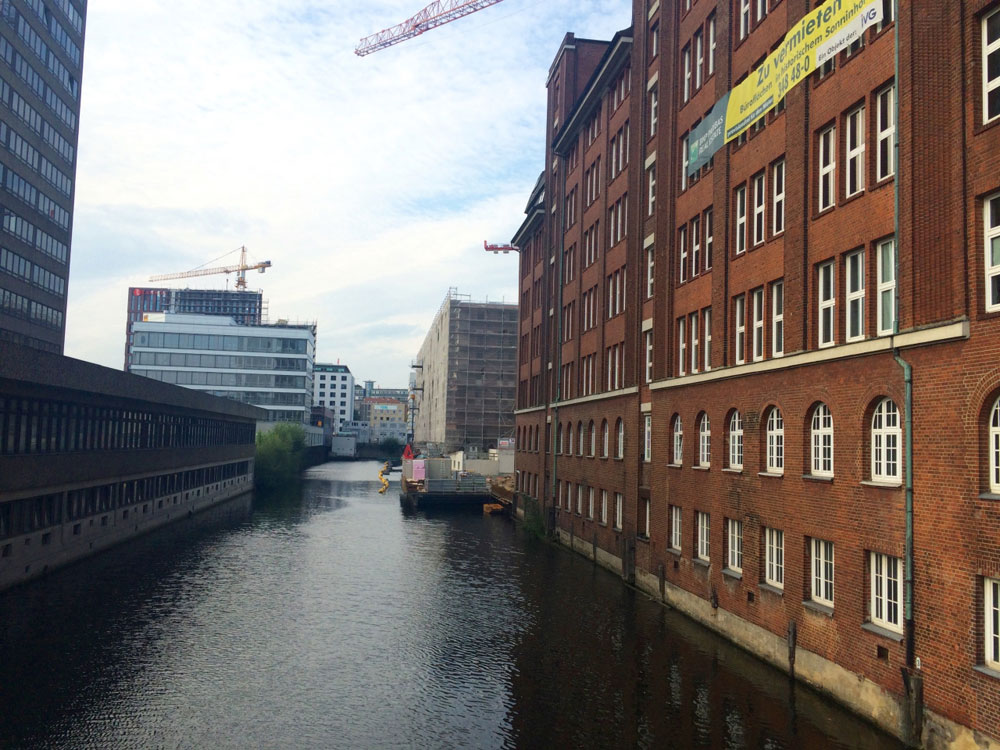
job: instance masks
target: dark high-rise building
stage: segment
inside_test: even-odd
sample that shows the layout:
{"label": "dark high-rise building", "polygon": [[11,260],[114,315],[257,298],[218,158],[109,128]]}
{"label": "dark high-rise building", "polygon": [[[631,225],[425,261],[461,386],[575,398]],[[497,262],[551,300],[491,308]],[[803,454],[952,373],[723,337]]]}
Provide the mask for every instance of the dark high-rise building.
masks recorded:
{"label": "dark high-rise building", "polygon": [[232,317],[237,324],[248,326],[260,326],[266,316],[265,304],[261,292],[195,289],[142,288],[130,287],[128,293],[126,335],[125,350],[126,354],[125,369],[129,367],[128,354],[133,326],[135,322],[143,320],[143,313],[164,312],[211,315],[223,315]]}
{"label": "dark high-rise building", "polygon": [[0,9],[0,133],[0,338],[59,353],[63,350],[74,193],[86,0],[1,0]]}

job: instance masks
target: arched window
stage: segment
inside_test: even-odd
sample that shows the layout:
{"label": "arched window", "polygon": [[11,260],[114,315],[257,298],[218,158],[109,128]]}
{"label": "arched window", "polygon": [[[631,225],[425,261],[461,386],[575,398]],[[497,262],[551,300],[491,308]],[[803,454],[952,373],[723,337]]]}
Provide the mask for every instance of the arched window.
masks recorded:
{"label": "arched window", "polygon": [[609,426],[607,420],[604,420],[602,424],[602,457],[607,458],[609,454]]}
{"label": "arched window", "polygon": [[683,426],[681,416],[675,415],[673,423],[673,464],[679,465],[683,463]]}
{"label": "arched window", "polygon": [[729,425],[729,468],[735,470],[742,470],[743,466],[743,428],[741,416],[738,410],[734,410],[730,416]]}
{"label": "arched window", "polygon": [[832,415],[826,404],[820,403],[814,408],[811,426],[811,474],[818,476],[833,476],[833,424]]}
{"label": "arched window", "polygon": [[766,429],[766,470],[770,473],[782,474],[784,469],[784,441],[783,420],[780,410],[774,406],[769,413]]}
{"label": "arched window", "polygon": [[616,424],[616,458],[624,458],[624,425],[623,420],[619,418]]}
{"label": "arched window", "polygon": [[578,455],[583,457],[585,448],[584,443],[584,426],[582,420],[578,424],[578,429],[577,433],[578,441]]}
{"label": "arched window", "polygon": [[896,405],[891,399],[885,398],[877,405],[872,418],[872,436],[871,449],[872,479],[876,481],[899,482],[901,477],[900,468],[900,452],[901,432],[899,411]]}
{"label": "arched window", "polygon": [[556,452],[557,454],[562,453],[563,449],[563,427],[561,423],[557,427],[557,441]]}
{"label": "arched window", "polygon": [[571,423],[567,423],[566,436],[567,444],[566,455],[573,455],[573,427]]}
{"label": "arched window", "polygon": [[594,422],[590,420],[589,427],[589,435],[590,439],[589,454],[590,457],[594,457],[596,453],[596,430]]}
{"label": "arched window", "polygon": [[991,412],[989,434],[990,474],[990,491],[993,493],[1000,493],[1000,398],[997,399]]}
{"label": "arched window", "polygon": [[698,433],[698,465],[701,467],[709,467],[711,455],[711,437],[710,420],[708,414],[703,414],[699,420]]}

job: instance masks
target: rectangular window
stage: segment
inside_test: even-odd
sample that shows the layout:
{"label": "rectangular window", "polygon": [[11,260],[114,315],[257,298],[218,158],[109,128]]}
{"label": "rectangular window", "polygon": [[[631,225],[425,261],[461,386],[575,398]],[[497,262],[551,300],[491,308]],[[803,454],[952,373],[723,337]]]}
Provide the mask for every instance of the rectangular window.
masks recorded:
{"label": "rectangular window", "polygon": [[735,254],[738,255],[746,251],[746,240],[747,199],[745,186],[741,186],[736,189],[735,196],[735,215],[736,219]]}
{"label": "rectangular window", "polygon": [[649,103],[650,129],[649,134],[650,138],[656,135],[658,123],[658,87],[654,86],[649,92]]}
{"label": "rectangular window", "polygon": [[670,546],[673,550],[680,551],[682,542],[682,512],[680,507],[676,506],[670,506]]}
{"label": "rectangular window", "polygon": [[705,512],[697,511],[696,516],[697,541],[696,548],[696,555],[698,559],[705,561],[710,561],[710,514]]}
{"label": "rectangular window", "polygon": [[[583,504],[584,486],[581,484],[577,484],[577,499],[576,512],[578,515],[582,515],[583,508]],[[583,455],[583,451],[582,440],[581,441],[581,445],[579,450],[581,455]],[[582,438],[582,433],[580,437]]]}
{"label": "rectangular window", "polygon": [[846,197],[850,197],[863,191],[865,187],[865,150],[864,107],[862,106],[849,113],[846,119],[846,145],[847,151],[846,160]]}
{"label": "rectangular window", "polygon": [[864,251],[858,251],[848,255],[846,259],[846,287],[847,341],[852,341],[864,338],[865,334],[865,274]]}
{"label": "rectangular window", "polygon": [[703,312],[703,368],[707,373],[711,368],[711,351],[712,329],[712,312],[711,308],[706,308]]}
{"label": "rectangular window", "polygon": [[644,443],[643,456],[644,462],[651,462],[652,416],[647,414],[644,419]]}
{"label": "rectangular window", "polygon": [[1000,579],[985,578],[984,605],[984,660],[986,665],[995,669],[1000,669]]}
{"label": "rectangular window", "polygon": [[834,267],[833,262],[829,261],[820,265],[818,269],[818,343],[820,347],[831,346],[835,343],[835,296]]}
{"label": "rectangular window", "polygon": [[690,315],[689,323],[691,344],[690,347],[690,369],[691,373],[697,373],[699,369],[699,313],[695,312]]}
{"label": "rectangular window", "polygon": [[678,248],[679,266],[679,279],[681,283],[687,281],[688,263],[687,232],[687,226],[682,226],[679,230]]}
{"label": "rectangular window", "polygon": [[984,124],[1000,117],[1000,8],[984,16],[982,24],[983,52],[982,56],[983,64],[982,74],[983,80],[983,108]]}
{"label": "rectangular window", "polygon": [[735,360],[736,364],[743,364],[745,361],[745,296],[741,295],[735,298],[735,310],[734,314],[735,322]]}
{"label": "rectangular window", "polygon": [[714,12],[708,17],[708,52],[707,71],[709,76],[714,74],[715,66],[716,38],[716,17]]}
{"label": "rectangular window", "polygon": [[772,357],[779,357],[783,355],[783,282],[778,281],[772,284],[771,290],[772,312]]}
{"label": "rectangular window", "polygon": [[650,246],[647,250],[647,298],[652,298],[654,293],[654,268],[655,262],[654,251],[654,247]]}
{"label": "rectangular window", "polygon": [[705,257],[704,266],[705,270],[710,270],[712,267],[713,235],[714,228],[713,225],[713,210],[710,208],[705,211],[703,217],[704,233],[704,253]]}
{"label": "rectangular window", "polygon": [[896,260],[894,239],[889,239],[879,243],[877,248],[878,264],[877,284],[878,288],[878,335],[885,335],[893,333],[895,328],[896,285],[895,268]]}
{"label": "rectangular window", "polygon": [[592,520],[594,516],[595,495],[593,487],[588,487],[588,507],[587,518]]}
{"label": "rectangular window", "polygon": [[614,528],[620,530],[623,528],[623,494],[615,492],[615,515]]}
{"label": "rectangular window", "polygon": [[703,38],[701,28],[694,35],[695,54],[694,65],[694,69],[695,81],[694,85],[696,90],[701,88],[703,81],[703,67],[704,61]]}
{"label": "rectangular window", "polygon": [[871,579],[870,618],[872,623],[902,633],[901,603],[902,579],[902,562],[899,558],[873,552],[870,556]]}
{"label": "rectangular window", "polygon": [[700,270],[701,256],[700,231],[700,219],[696,216],[690,221],[691,243],[691,276],[693,277],[699,274]]}
{"label": "rectangular window", "polygon": [[684,376],[686,373],[685,369],[686,365],[686,358],[687,352],[685,331],[686,319],[682,317],[678,321],[678,376]]}
{"label": "rectangular window", "polygon": [[784,185],[785,163],[783,159],[772,166],[772,230],[773,234],[778,234],[784,231],[784,211],[785,189]]}
{"label": "rectangular window", "polygon": [[750,0],[740,0],[740,11],[738,19],[738,40],[742,41],[748,36],[750,25]]}
{"label": "rectangular window", "polygon": [[607,490],[601,490],[600,522],[603,524],[607,523]]}
{"label": "rectangular window", "polygon": [[659,22],[653,24],[650,30],[650,59],[654,58],[658,55],[659,49]]}
{"label": "rectangular window", "polygon": [[834,606],[834,546],[833,542],[817,539],[812,539],[811,546],[811,566],[812,570],[811,581],[811,600],[832,607]]}
{"label": "rectangular window", "polygon": [[655,212],[656,188],[656,165],[654,162],[647,170],[648,200],[648,215],[652,216]]}
{"label": "rectangular window", "polygon": [[878,147],[877,162],[877,179],[880,181],[893,175],[895,162],[895,113],[894,108],[895,88],[893,84],[877,94],[877,110],[878,114],[877,131],[877,143]]}
{"label": "rectangular window", "polygon": [[727,545],[727,567],[731,570],[737,572],[742,572],[743,545],[743,525],[742,521],[731,519],[727,519],[728,534]]}
{"label": "rectangular window", "polygon": [[818,189],[818,210],[821,212],[832,207],[835,201],[835,127],[831,126],[820,132],[818,143],[819,178]]}
{"label": "rectangular window", "polygon": [[691,93],[692,75],[692,67],[691,50],[690,45],[684,47],[682,54],[683,64],[683,102],[687,102],[690,98]]}
{"label": "rectangular window", "polygon": [[645,366],[645,382],[650,383],[653,378],[653,330],[649,330],[645,332],[646,357]]}
{"label": "rectangular window", "polygon": [[681,141],[681,163],[682,169],[680,189],[682,191],[686,190],[688,183],[689,150],[688,139],[688,135],[685,135]]}
{"label": "rectangular window", "polygon": [[[1000,193],[988,197],[984,202],[985,271],[986,285],[986,310],[991,311],[1000,310]],[[993,15],[1000,17],[997,12]]]}
{"label": "rectangular window", "polygon": [[763,288],[751,292],[752,335],[752,357],[753,361],[761,361],[764,357],[764,293]]}
{"label": "rectangular window", "polygon": [[784,554],[783,531],[772,528],[765,528],[765,582],[775,587],[783,589],[784,579]]}
{"label": "rectangular window", "polygon": [[763,243],[765,239],[765,217],[766,195],[766,186],[765,173],[762,172],[752,178],[754,192],[753,227],[753,245],[756,246]]}

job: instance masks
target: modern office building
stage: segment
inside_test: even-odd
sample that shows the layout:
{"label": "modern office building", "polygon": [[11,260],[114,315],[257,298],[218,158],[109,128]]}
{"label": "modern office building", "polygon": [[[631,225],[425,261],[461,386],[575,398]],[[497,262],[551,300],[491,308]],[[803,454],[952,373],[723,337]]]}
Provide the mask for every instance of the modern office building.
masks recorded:
{"label": "modern office building", "polygon": [[45,4],[39,0],[9,0],[0,5],[0,131],[0,325],[0,339],[59,353],[64,349],[65,318],[75,186],[76,157],[86,6],[81,0],[54,0]]}
{"label": "modern office building", "polygon": [[318,363],[314,367],[312,406],[322,407],[330,411],[333,416],[332,430],[335,435],[339,432],[342,424],[354,420],[354,377],[347,365]]}
{"label": "modern office building", "polygon": [[436,315],[415,362],[414,441],[425,446],[431,443],[437,450],[448,452],[463,449],[487,450],[498,446],[498,440],[513,436],[514,426],[513,410],[516,385],[518,305],[490,302],[478,302],[450,290]]}
{"label": "modern office building", "polygon": [[129,355],[129,372],[157,380],[203,391],[268,410],[269,421],[288,421],[309,424],[313,395],[313,372],[316,332],[315,324],[278,324],[258,326],[239,326],[229,317],[163,313],[147,313],[144,320],[134,323]]}
{"label": "modern office building", "polygon": [[[559,539],[909,741],[935,747],[1000,741],[1000,246],[1000,6],[996,2],[914,3],[871,2],[634,0],[631,27],[602,42],[566,36],[548,73],[545,170],[513,243],[521,248],[517,428],[518,489],[523,503],[539,510]],[[743,118],[730,122],[715,104],[727,96]]]}
{"label": "modern office building", "polygon": [[151,312],[163,312],[206,315],[222,315],[231,317],[238,325],[261,325],[266,319],[266,304],[261,291],[233,290],[148,288],[130,287],[128,291],[125,353],[125,369],[128,370],[128,350],[134,323],[143,319],[143,314]]}

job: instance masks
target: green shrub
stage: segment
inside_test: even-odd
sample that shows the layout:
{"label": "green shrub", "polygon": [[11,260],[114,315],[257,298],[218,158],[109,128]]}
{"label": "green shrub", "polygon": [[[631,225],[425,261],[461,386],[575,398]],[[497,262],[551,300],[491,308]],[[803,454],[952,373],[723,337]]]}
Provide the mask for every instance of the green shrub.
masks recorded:
{"label": "green shrub", "polygon": [[292,423],[283,423],[264,433],[258,433],[256,437],[255,482],[259,487],[275,487],[297,479],[303,467],[305,446],[305,431],[301,425]]}

